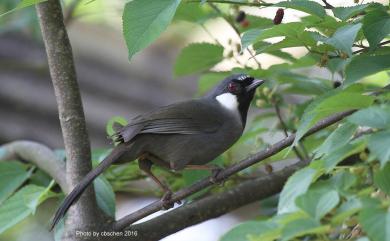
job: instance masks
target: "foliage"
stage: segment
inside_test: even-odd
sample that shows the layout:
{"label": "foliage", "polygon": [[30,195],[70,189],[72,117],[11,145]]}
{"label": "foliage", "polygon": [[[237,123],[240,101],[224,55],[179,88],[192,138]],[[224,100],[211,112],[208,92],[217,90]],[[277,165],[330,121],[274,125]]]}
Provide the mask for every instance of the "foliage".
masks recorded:
{"label": "foliage", "polygon": [[[169,25],[181,21],[188,21],[204,30],[207,23],[219,17],[231,26],[237,36],[226,36],[226,41],[218,41],[211,31],[206,31],[212,41],[189,44],[181,50],[173,67],[173,75],[178,76],[199,74],[199,94],[205,93],[224,77],[232,73],[245,73],[266,80],[265,86],[256,92],[254,105],[266,111],[257,112],[240,141],[230,150],[215,161],[220,165],[229,165],[242,154],[268,147],[274,134],[297,132],[297,137],[294,144],[304,157],[313,159],[308,166],[298,171],[289,178],[280,194],[275,213],[268,214],[258,213],[258,219],[242,223],[225,234],[220,240],[339,240],[344,239],[380,241],[390,241],[390,217],[390,110],[388,93],[372,94],[389,82],[388,72],[390,68],[389,39],[390,27],[389,6],[377,3],[357,4],[345,7],[324,7],[324,2],[295,0],[269,4],[262,1],[199,1],[203,4],[176,0],[134,0],[127,3],[123,12],[123,34],[129,50],[129,58],[154,42]],[[0,233],[35,211],[36,206],[51,195],[46,186],[29,184],[18,190],[31,175],[31,170],[20,164],[0,164],[0,210],[9,220],[0,219],[0,223],[11,220],[1,228]],[[99,206],[110,216],[115,213],[114,191],[127,191],[161,195],[153,190],[134,190],[128,188],[128,182],[146,177],[138,171],[136,162],[110,168],[103,177],[95,182]],[[332,114],[351,109],[358,109],[353,115],[340,123],[309,137],[304,137],[309,128],[320,120]],[[175,190],[189,184],[208,173],[185,172],[173,174],[157,168],[157,174],[164,177]],[[292,10],[304,13],[298,21],[274,24],[272,20],[255,15],[259,8],[276,11],[273,7],[283,8],[287,20]],[[284,151],[263,162],[268,164],[296,157],[292,151]],[[273,55],[282,62],[265,68],[256,58]],[[236,175],[248,178],[265,165],[259,164]],[[107,154],[107,150],[94,150],[93,163],[97,163]],[[250,11],[252,15],[247,14],[243,21],[234,21],[240,11]],[[225,189],[238,183],[241,179],[233,177],[226,182]],[[219,73],[217,65],[228,62],[232,67]],[[115,118],[107,126],[108,133],[112,135]],[[274,110],[276,104],[282,111],[282,121]],[[299,56],[291,48],[298,48],[302,50]],[[328,73],[328,77],[317,74],[320,70]],[[201,194],[217,191],[213,189]],[[10,213],[10,205],[14,207]]]}

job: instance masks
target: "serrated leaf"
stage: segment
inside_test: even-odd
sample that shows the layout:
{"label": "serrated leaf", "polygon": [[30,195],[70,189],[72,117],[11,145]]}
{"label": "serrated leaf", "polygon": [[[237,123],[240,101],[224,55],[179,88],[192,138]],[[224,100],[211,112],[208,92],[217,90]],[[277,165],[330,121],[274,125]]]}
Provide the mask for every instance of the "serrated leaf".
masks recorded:
{"label": "serrated leaf", "polygon": [[287,224],[284,228],[282,234],[281,241],[295,240],[293,238],[309,234],[318,234],[325,233],[330,230],[330,226],[322,226],[318,221],[308,218],[304,218],[306,219],[299,219]]}
{"label": "serrated leaf", "polygon": [[349,172],[345,171],[338,171],[330,180],[330,181],[340,194],[342,194],[349,189],[356,183],[357,179],[357,177]]}
{"label": "serrated leaf", "polygon": [[364,34],[366,37],[371,49],[375,48],[380,42],[381,40],[387,36],[390,32],[390,16],[386,11],[378,10],[379,11],[374,11],[370,12],[364,17],[363,22],[363,30]]}
{"label": "serrated leaf", "polygon": [[126,4],[124,9],[122,18],[123,22],[123,32],[129,55],[129,59],[131,59],[133,55],[151,44],[167,27],[172,20],[180,1],[181,0],[161,0],[157,1],[151,0],[134,0],[127,3]]}
{"label": "serrated leaf", "polygon": [[370,135],[369,139],[368,140],[368,147],[374,156],[375,156],[379,159],[382,169],[390,160],[390,130],[385,130],[387,131],[381,131]]}
{"label": "serrated leaf", "polygon": [[352,46],[358,33],[362,26],[362,25],[363,24],[360,23],[356,24],[350,24],[339,28],[331,37],[323,42],[332,46],[337,49],[341,50],[346,53],[350,56],[352,55]]}
{"label": "serrated leaf", "polygon": [[174,76],[182,76],[199,72],[207,70],[214,66],[218,63],[223,60],[223,52],[224,48],[222,46],[208,43],[194,43],[196,44],[191,44],[184,48],[179,55],[176,60],[174,67]]}
{"label": "serrated leaf", "polygon": [[198,81],[198,94],[201,95],[205,94],[208,91],[214,86],[227,76],[228,76],[230,72],[210,72],[202,75],[201,76]]}
{"label": "serrated leaf", "polygon": [[0,204],[10,196],[19,186],[23,184],[31,174],[31,172],[26,171],[24,167],[20,163],[16,162],[0,162]]}
{"label": "serrated leaf", "polygon": [[332,88],[328,80],[324,79],[308,77],[305,75],[296,74],[296,73],[287,72],[285,73],[281,73],[278,77],[279,82],[284,84],[288,84],[290,86],[285,90],[287,94],[288,93],[298,94],[305,95],[320,95],[332,90]]}
{"label": "serrated leaf", "polygon": [[12,196],[7,200],[0,206],[0,233],[2,233],[9,228],[15,225],[34,212],[36,207],[46,199],[50,195],[42,196],[47,190],[46,188],[34,185],[27,185],[21,189]]}
{"label": "serrated leaf", "polygon": [[244,32],[241,38],[241,49],[243,50],[256,42],[266,39],[274,37],[284,36],[290,38],[296,39],[300,39],[300,35],[301,35],[305,28],[304,24],[300,22],[290,22],[292,23],[287,23],[279,25],[275,25],[274,27],[270,28],[266,28],[252,29]]}
{"label": "serrated leaf", "polygon": [[356,90],[353,88],[348,88],[343,91],[335,90],[324,95],[319,97],[315,100],[306,108],[299,125],[297,130],[296,137],[294,141],[294,146],[312,126],[321,119],[335,113],[344,111],[352,109],[358,109],[370,106],[374,99],[372,96],[362,95],[362,90]]}
{"label": "serrated leaf", "polygon": [[362,5],[358,5],[346,7],[336,7],[332,9],[332,11],[335,17],[339,18],[339,19],[344,21],[357,14],[361,12],[369,6],[371,5],[369,4],[360,4]]}
{"label": "serrated leaf", "polygon": [[390,241],[390,210],[378,207],[367,207],[362,210],[359,215],[359,220],[361,224],[363,229],[367,234],[371,241]]}
{"label": "serrated leaf", "polygon": [[288,213],[296,211],[297,209],[295,202],[296,197],[306,192],[308,188],[316,176],[318,172],[317,170],[310,167],[306,167],[294,173],[288,180],[284,186],[282,191],[280,195],[278,206],[278,214]]}
{"label": "serrated leaf", "polygon": [[325,17],[326,13],[323,6],[317,3],[317,2],[306,0],[296,0],[294,1],[286,1],[275,4],[275,6],[289,8],[301,11],[321,18]]}
{"label": "serrated leaf", "polygon": [[213,18],[218,17],[218,14],[214,12],[209,8],[205,5],[200,4],[196,2],[181,2],[181,3],[177,9],[173,21],[177,20],[186,21],[199,24],[202,24],[207,21]]}
{"label": "serrated leaf", "polygon": [[353,114],[349,117],[347,119],[348,121],[357,125],[364,126],[381,129],[388,128],[390,127],[390,106],[384,105],[382,106],[373,106],[368,108],[362,109]]}
{"label": "serrated leaf", "polygon": [[335,166],[346,158],[352,155],[353,154],[360,152],[364,150],[366,144],[365,140],[358,140],[352,143],[348,143],[345,145],[339,148],[334,150],[323,158],[322,159],[325,168],[327,172],[330,172]]}
{"label": "serrated leaf", "polygon": [[3,16],[13,12],[21,9],[27,7],[43,2],[48,1],[46,0],[21,0],[16,7],[6,12],[0,14],[0,17],[4,17]]}
{"label": "serrated leaf", "polygon": [[339,203],[340,199],[338,194],[336,190],[331,190],[327,192],[319,191],[310,191],[309,191],[300,196],[296,198],[296,204],[300,209],[304,211],[308,214],[313,218],[318,221],[335,207]]}
{"label": "serrated leaf", "polygon": [[95,194],[98,206],[108,215],[111,217],[115,217],[115,195],[111,185],[103,176],[100,176],[94,180],[93,185],[94,183]]}
{"label": "serrated leaf", "polygon": [[346,219],[350,217],[354,214],[358,212],[362,207],[362,204],[360,200],[355,197],[352,197],[345,202],[344,201],[336,211],[334,216],[332,218],[331,222],[334,224],[340,224],[344,222],[345,220]]}
{"label": "serrated leaf", "polygon": [[390,163],[387,163],[383,168],[374,173],[374,184],[378,187],[385,193],[388,195],[390,195]]}
{"label": "serrated leaf", "polygon": [[365,55],[361,55],[354,57],[350,63],[346,67],[345,71],[346,79],[345,83],[349,84],[354,82],[366,76],[385,70],[390,69],[390,54],[386,54],[382,55],[373,56]]}
{"label": "serrated leaf", "polygon": [[325,154],[329,154],[334,150],[346,144],[350,140],[354,133],[357,128],[358,127],[354,124],[349,123],[345,123],[340,126],[327,137],[321,146],[320,146],[315,150],[316,156],[315,154],[315,158],[317,158]]}

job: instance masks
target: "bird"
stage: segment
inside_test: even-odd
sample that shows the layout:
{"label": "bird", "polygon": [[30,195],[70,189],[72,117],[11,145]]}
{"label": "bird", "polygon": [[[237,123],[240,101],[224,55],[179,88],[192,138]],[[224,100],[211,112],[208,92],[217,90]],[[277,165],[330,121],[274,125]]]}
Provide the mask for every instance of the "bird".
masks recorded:
{"label": "bird", "polygon": [[217,157],[228,149],[239,139],[243,132],[246,124],[248,109],[257,89],[265,81],[257,79],[245,74],[233,74],[224,79],[206,94],[201,97],[168,105],[137,116],[124,126],[117,127],[117,131],[112,137],[117,144],[104,160],[84,177],[65,198],[53,217],[50,229],[51,231],[68,210],[79,198],[83,192],[93,181],[97,177],[111,165],[129,162],[138,159],[138,166],[148,176],[165,192],[162,198],[167,209],[173,205],[170,199],[172,192],[168,186],[157,178],[151,171],[152,164],[174,171],[179,171],[185,169],[209,169],[212,173],[212,177],[217,175],[221,168],[207,164]]}

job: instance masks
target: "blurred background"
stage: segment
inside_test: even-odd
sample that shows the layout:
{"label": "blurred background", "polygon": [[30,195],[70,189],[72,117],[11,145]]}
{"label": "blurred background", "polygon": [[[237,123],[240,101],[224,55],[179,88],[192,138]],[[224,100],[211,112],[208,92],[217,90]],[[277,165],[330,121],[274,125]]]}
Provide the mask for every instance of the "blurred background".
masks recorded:
{"label": "blurred background", "polygon": [[[191,98],[198,95],[198,77],[173,78],[172,70],[175,59],[181,48],[189,42],[216,42],[215,38],[223,44],[230,45],[238,44],[240,40],[228,24],[217,18],[207,22],[203,28],[177,19],[154,44],[139,53],[129,62],[122,32],[121,16],[125,1],[115,0],[78,1],[64,0],[65,19],[74,54],[75,63],[85,111],[88,129],[93,149],[111,147],[110,140],[106,138],[106,123],[114,116],[122,116],[128,119],[148,110],[177,101]],[[50,79],[47,62],[34,7],[30,7],[0,17],[0,145],[14,140],[25,139],[36,141],[53,148],[63,148],[63,145],[53,90]],[[165,241],[182,240],[216,240],[236,223],[251,217],[252,210],[260,208],[258,203],[184,230],[164,239]],[[47,224],[57,202],[51,201],[40,206],[35,215],[30,217],[0,236],[0,240],[30,240],[32,236],[37,240],[53,240],[53,235],[47,232]],[[135,198],[121,192],[117,197],[117,216],[121,217],[151,202],[154,198],[142,197]],[[263,68],[276,63],[282,63],[284,60],[265,54],[256,56]],[[307,75],[326,76],[331,75],[323,69],[316,67],[300,70]],[[14,7],[18,1],[14,0],[0,0],[0,14]],[[287,22],[296,20],[304,14],[288,10],[283,21]],[[250,14],[273,18],[275,11],[270,12],[268,7],[268,12],[263,10],[253,11]],[[306,51],[301,48],[291,48],[290,53],[297,57],[305,55]],[[223,62],[215,67],[215,70],[230,69],[234,62]],[[255,63],[246,52],[238,60],[250,65]],[[348,6],[354,1],[328,1],[335,6]],[[281,133],[275,133],[270,138],[270,143],[281,138]],[[212,38],[207,31],[213,31]]]}

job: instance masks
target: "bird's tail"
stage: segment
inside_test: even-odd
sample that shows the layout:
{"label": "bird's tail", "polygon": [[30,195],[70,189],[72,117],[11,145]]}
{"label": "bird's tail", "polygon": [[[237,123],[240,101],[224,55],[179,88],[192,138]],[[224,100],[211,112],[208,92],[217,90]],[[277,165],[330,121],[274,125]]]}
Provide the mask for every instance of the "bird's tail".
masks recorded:
{"label": "bird's tail", "polygon": [[50,228],[50,232],[60,220],[60,219],[64,217],[69,208],[76,202],[87,187],[92,183],[94,179],[104,171],[114,162],[124,154],[128,147],[125,146],[125,144],[119,144],[97,167],[89,172],[66,197],[59,208],[57,210],[54,216]]}

